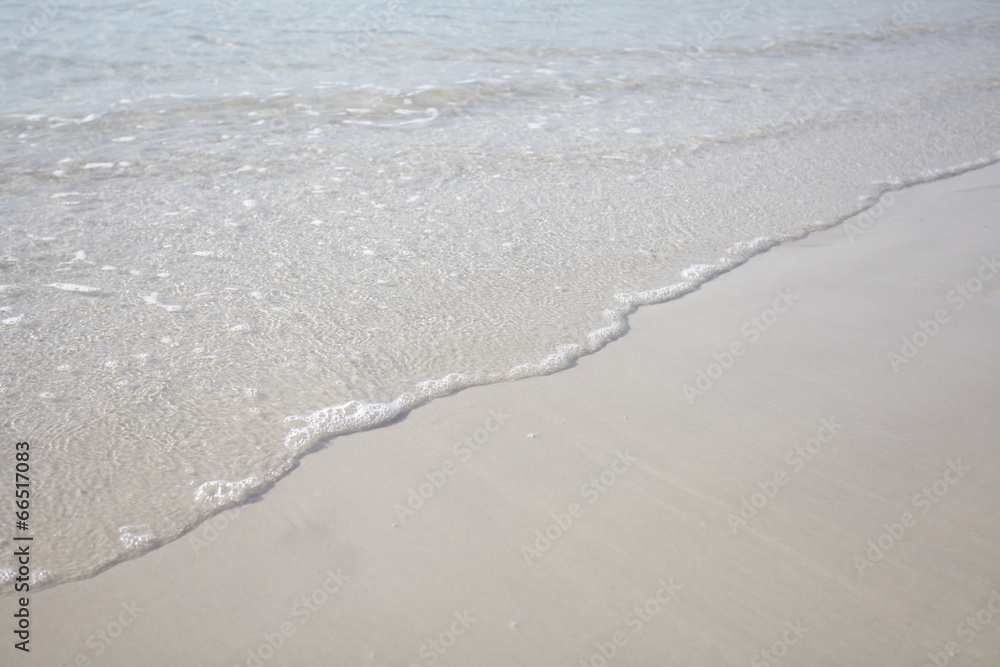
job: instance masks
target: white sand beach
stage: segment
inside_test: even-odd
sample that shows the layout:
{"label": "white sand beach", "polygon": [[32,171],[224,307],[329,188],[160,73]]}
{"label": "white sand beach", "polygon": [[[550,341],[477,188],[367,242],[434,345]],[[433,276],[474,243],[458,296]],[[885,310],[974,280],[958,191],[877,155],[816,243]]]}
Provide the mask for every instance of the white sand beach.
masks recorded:
{"label": "white sand beach", "polygon": [[802,665],[806,666],[1000,665],[1000,390],[997,333],[1000,328],[1000,165],[891,193],[876,211],[758,256],[693,293],[632,314],[629,333],[566,371],[543,377],[467,390],[420,407],[395,424],[331,440],[255,501],[216,517],[180,539],[90,578],[32,595],[32,652],[0,651],[4,665],[212,666],[374,665],[403,666]]}

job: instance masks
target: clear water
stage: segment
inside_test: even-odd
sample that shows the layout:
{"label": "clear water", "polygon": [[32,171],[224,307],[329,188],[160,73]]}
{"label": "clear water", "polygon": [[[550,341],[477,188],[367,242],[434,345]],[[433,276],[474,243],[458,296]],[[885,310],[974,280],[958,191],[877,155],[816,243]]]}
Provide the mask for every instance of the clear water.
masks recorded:
{"label": "clear water", "polygon": [[[152,0],[132,3],[8,3],[0,14],[0,340],[0,439],[32,442],[34,577],[39,586],[85,576],[168,540],[289,472],[300,455],[336,434],[375,426],[431,398],[468,386],[556,371],[624,332],[626,315],[637,306],[673,298],[766,248],[860,211],[882,192],[996,161],[1000,147],[1000,4],[994,1],[827,2],[628,0],[393,2],[214,0],[214,4]],[[11,525],[0,528],[0,593],[12,590]],[[0,474],[12,478],[13,457],[4,455]],[[2,496],[0,514],[12,516],[12,498]]]}

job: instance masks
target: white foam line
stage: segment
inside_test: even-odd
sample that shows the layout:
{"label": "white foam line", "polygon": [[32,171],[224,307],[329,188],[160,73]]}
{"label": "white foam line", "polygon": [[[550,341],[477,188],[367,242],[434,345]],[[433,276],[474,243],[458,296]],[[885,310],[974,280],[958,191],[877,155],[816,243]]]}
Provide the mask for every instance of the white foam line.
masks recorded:
{"label": "white foam line", "polygon": [[[288,416],[284,422],[300,421],[305,424],[289,430],[284,444],[294,457],[302,456],[310,450],[320,438],[343,435],[384,425],[432,399],[474,386],[553,373],[568,367],[578,358],[598,351],[627,331],[627,317],[639,307],[673,300],[693,291],[713,278],[784,242],[802,238],[814,231],[835,226],[857,212],[831,223],[814,222],[803,224],[801,233],[755,238],[733,244],[715,264],[699,264],[690,266],[681,273],[688,279],[658,288],[614,295],[621,305],[617,308],[605,310],[603,314],[608,324],[585,335],[586,344],[564,344],[538,362],[518,364],[501,373],[491,373],[479,376],[454,373],[439,379],[420,382],[416,393],[407,392],[388,403],[367,403],[355,400],[322,409],[305,416]],[[216,481],[203,484],[198,493],[199,499],[220,508],[238,502],[260,486],[282,476],[289,466],[272,472],[267,481],[253,477],[237,482]],[[966,164],[949,171],[947,178],[1000,160],[1000,151],[994,158]]]}

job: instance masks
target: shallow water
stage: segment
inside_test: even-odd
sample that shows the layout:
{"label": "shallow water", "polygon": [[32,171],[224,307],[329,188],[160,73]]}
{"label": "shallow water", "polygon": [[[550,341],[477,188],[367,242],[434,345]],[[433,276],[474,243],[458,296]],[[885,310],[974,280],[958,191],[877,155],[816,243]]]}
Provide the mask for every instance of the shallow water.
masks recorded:
{"label": "shallow water", "polygon": [[[1000,147],[999,13],[995,2],[834,3],[795,8],[779,2],[567,2],[298,3],[219,0],[206,9],[187,2],[71,5],[18,3],[0,19],[0,142],[2,146],[0,257],[0,431],[4,440],[32,442],[33,577],[39,586],[77,578],[168,540],[289,472],[298,457],[329,435],[374,426],[434,397],[466,386],[555,371],[625,332],[624,316],[638,305],[670,299],[780,241],[832,224],[870,205],[883,192],[995,161]],[[11,526],[2,525],[0,551],[10,554]],[[12,588],[13,568],[0,572],[4,592]]]}

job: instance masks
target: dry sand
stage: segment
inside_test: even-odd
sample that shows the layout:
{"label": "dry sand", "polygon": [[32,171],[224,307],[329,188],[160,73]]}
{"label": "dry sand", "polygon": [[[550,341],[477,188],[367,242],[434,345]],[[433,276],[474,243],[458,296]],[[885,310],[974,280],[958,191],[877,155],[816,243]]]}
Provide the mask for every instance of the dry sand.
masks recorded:
{"label": "dry sand", "polygon": [[166,546],[95,577],[32,595],[33,629],[31,656],[12,651],[9,630],[0,657],[3,665],[432,665],[494,666],[615,665],[1000,665],[1000,349],[1000,277],[989,263],[1000,254],[1000,165],[896,193],[886,210],[774,249],[676,301],[642,309],[632,317],[629,334],[557,375],[468,390],[418,409],[391,426],[338,439],[312,455],[264,496]]}

